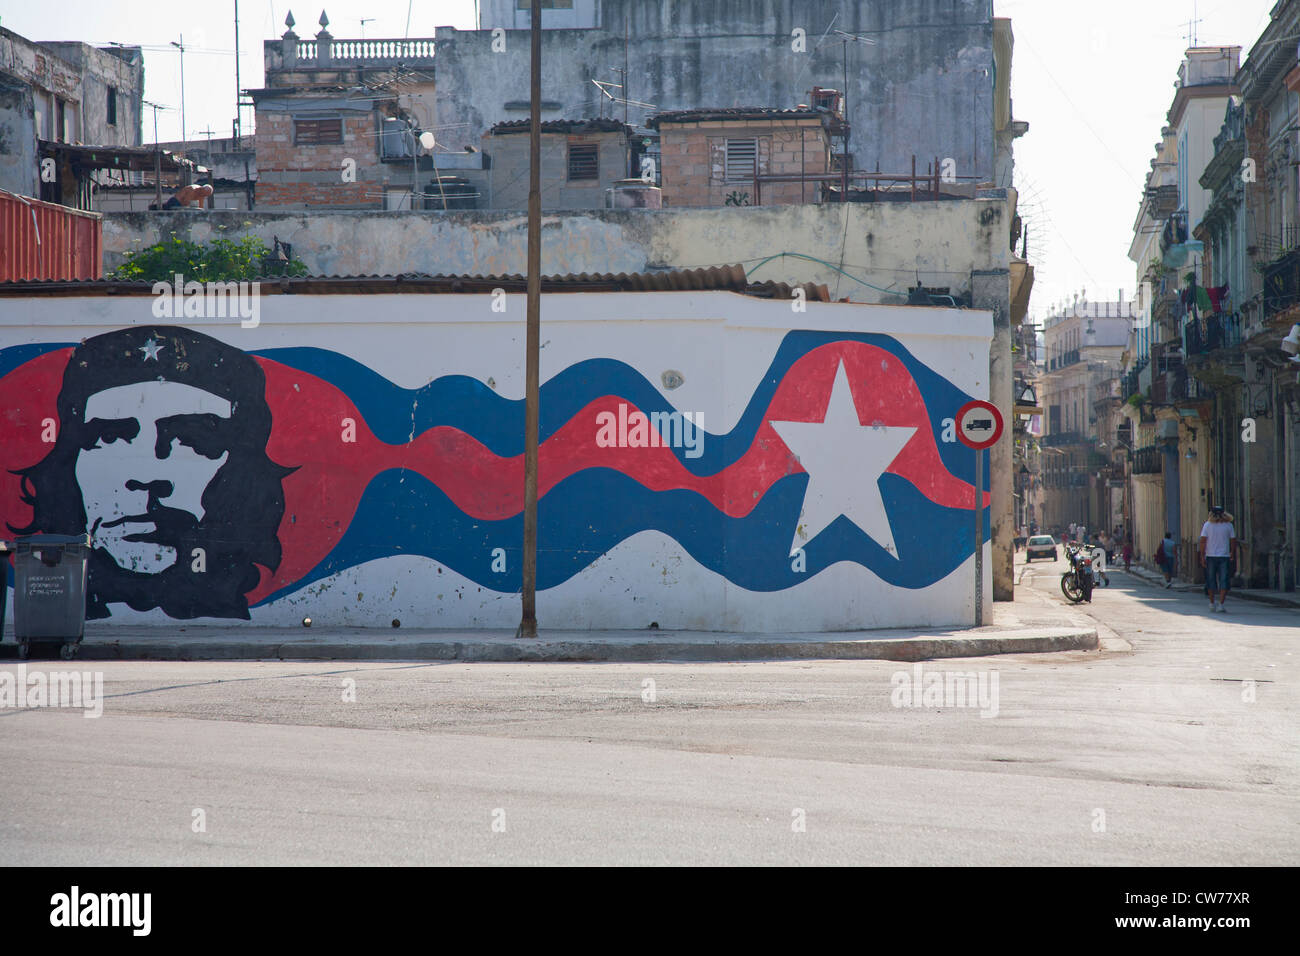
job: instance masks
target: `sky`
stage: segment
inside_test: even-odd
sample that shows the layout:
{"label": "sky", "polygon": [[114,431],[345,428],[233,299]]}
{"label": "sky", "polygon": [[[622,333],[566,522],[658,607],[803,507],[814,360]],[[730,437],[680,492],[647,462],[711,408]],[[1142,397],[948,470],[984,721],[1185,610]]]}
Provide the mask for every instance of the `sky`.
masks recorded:
{"label": "sky", "polygon": [[[1267,24],[1272,0],[994,0],[995,16],[1011,17],[1015,38],[1011,89],[1015,118],[1029,122],[1029,132],[1015,143],[1016,175],[1036,278],[1029,314],[1038,320],[1082,290],[1092,302],[1133,296],[1136,266],[1126,257],[1142,188],[1173,94],[1178,67],[1188,43],[1189,20],[1196,18],[1196,41],[1203,46],[1241,45],[1244,56]],[[242,87],[262,86],[262,41],[280,37],[292,0],[228,0],[208,5],[184,5],[148,0],[61,0],[56,18],[44,4],[32,3],[0,11],[1,25],[33,40],[81,40],[98,46],[116,42],[145,47],[146,99],[171,108],[158,112],[158,135],[164,141],[181,139],[180,55],[170,42],[185,41],[185,120],[189,138],[229,136],[234,115],[234,8],[239,7]],[[474,27],[475,0],[315,0],[294,10],[298,36],[314,36],[323,4],[336,38],[432,36],[436,26]],[[146,112],[145,140],[153,141],[152,110]],[[252,129],[251,108],[243,121]]]}

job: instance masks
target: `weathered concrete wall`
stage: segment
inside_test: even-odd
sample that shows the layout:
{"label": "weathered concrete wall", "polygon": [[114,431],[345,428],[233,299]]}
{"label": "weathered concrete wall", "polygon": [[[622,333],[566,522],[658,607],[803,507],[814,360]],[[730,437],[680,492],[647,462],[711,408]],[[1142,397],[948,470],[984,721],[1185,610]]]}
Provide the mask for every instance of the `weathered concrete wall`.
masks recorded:
{"label": "weathered concrete wall", "polygon": [[[89,296],[0,300],[0,527],[95,535],[86,603],[91,619],[173,626],[177,620],[293,625],[307,615],[319,624],[510,627],[519,619],[525,298],[449,295],[264,295],[252,328],[233,317],[168,315],[154,296]],[[725,292],[547,294],[542,301],[538,613],[542,627],[808,631],[963,624],[974,620],[972,522],[974,455],[953,439],[947,420],[970,398],[985,398],[992,316],[985,311],[810,303],[804,307]],[[991,611],[991,574],[986,570],[984,614]]]}
{"label": "weathered concrete wall", "polygon": [[[591,210],[544,217],[542,267],[545,274],[633,272],[744,263],[755,280],[826,283],[836,298],[889,304],[905,301],[905,291],[919,279],[925,287],[951,287],[956,295],[970,290],[971,271],[1008,268],[1006,199],[1000,197],[973,201],[657,210]],[[172,234],[197,241],[251,235],[289,241],[313,274],[519,274],[526,271],[526,216],[518,212],[252,212],[106,213],[104,229],[105,270],[116,269],[126,251],[146,247]]]}
{"label": "weathered concrete wall", "polygon": [[[76,42],[36,43],[0,27],[0,188],[28,196],[39,195],[38,139],[59,139],[90,144],[135,146],[141,144],[143,73],[142,59],[139,50],[122,50],[123,56]],[[116,88],[116,124],[108,125],[108,87]],[[58,101],[65,102],[65,132],[56,131]]]}
{"label": "weathered concrete wall", "polygon": [[39,172],[33,98],[30,89],[17,87],[0,89],[0,188],[20,195],[39,196]]}
{"label": "weathered concrete wall", "polygon": [[[79,42],[65,42],[59,41],[40,44],[80,70],[79,100],[81,127],[80,142],[91,144],[136,146],[142,144],[143,116],[143,55],[136,49],[121,50],[122,55]],[[108,124],[108,87],[116,89],[116,123]]]}
{"label": "weathered concrete wall", "polygon": [[[626,46],[629,66],[628,97],[665,110],[703,107],[766,106],[789,108],[805,101],[812,86],[842,87],[847,58],[849,118],[854,130],[850,145],[858,167],[907,172],[913,153],[922,163],[936,157],[955,159],[958,175],[994,179],[992,0],[877,0],[868,4],[843,0],[731,0],[726,4],[696,0],[603,0],[600,29],[544,31],[542,97],[557,104],[543,119],[600,115],[600,96],[591,80],[613,80],[608,68],[622,65]],[[491,32],[438,28],[437,39],[438,124],[466,123],[475,137],[499,121],[524,118],[526,113],[505,110],[505,103],[527,100],[529,62],[527,33],[507,31],[505,52],[493,53]],[[822,34],[831,29],[868,35],[876,44],[828,42],[818,45]],[[792,52],[793,30],[805,30],[807,53]],[[628,120],[639,125],[650,112],[632,108]]]}

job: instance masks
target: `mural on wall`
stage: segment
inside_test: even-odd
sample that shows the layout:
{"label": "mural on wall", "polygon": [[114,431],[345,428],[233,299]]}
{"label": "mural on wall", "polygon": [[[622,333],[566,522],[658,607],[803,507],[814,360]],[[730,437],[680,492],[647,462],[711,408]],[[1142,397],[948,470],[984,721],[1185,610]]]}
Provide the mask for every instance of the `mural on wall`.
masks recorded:
{"label": "mural on wall", "polygon": [[[0,349],[0,519],[11,532],[91,533],[95,540],[88,581],[88,616],[109,617],[114,603],[179,617],[247,618],[250,611],[350,567],[398,554],[426,556],[496,593],[519,591],[523,495],[523,403],[432,361],[433,381],[418,390],[403,389],[345,354],[309,347],[244,352],[199,332],[169,326],[142,326],[99,335],[77,345],[54,343]],[[541,386],[538,587],[551,588],[579,574],[622,540],[652,529],[671,537],[693,560],[745,589],[774,592],[793,587],[840,561],[861,564],[892,586],[917,590],[939,582],[971,556],[973,454],[955,441],[943,441],[944,421],[971,397],[911,355],[896,339],[881,334],[788,331],[733,428],[710,433],[701,413],[676,408],[636,368],[612,358],[588,359],[569,366]]]}

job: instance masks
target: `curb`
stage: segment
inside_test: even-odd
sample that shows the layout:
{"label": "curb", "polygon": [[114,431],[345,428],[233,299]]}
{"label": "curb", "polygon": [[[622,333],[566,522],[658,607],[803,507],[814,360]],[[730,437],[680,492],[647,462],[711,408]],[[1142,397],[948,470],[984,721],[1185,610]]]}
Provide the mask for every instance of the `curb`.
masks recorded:
{"label": "curb", "polygon": [[779,638],[685,642],[666,640],[616,642],[539,640],[531,644],[497,641],[388,640],[372,643],[319,641],[314,643],[218,642],[157,643],[108,642],[82,643],[75,659],[85,661],[120,660],[215,661],[256,660],[322,661],[327,660],[507,662],[719,662],[823,659],[914,661],[948,658],[1098,649],[1098,631],[1091,627],[1040,628],[1026,634],[1007,636],[839,640],[791,640]]}
{"label": "curb", "polygon": [[[1232,598],[1271,606],[1294,609],[1300,609],[1300,597],[1294,598],[1279,597],[1268,594],[1253,593],[1245,589],[1236,589],[1229,591]],[[1129,574],[1139,580],[1163,590],[1163,585],[1159,575],[1148,572],[1140,573],[1135,567]],[[1174,579],[1177,582],[1171,590],[1184,593],[1199,593],[1203,591],[1203,586]]]}

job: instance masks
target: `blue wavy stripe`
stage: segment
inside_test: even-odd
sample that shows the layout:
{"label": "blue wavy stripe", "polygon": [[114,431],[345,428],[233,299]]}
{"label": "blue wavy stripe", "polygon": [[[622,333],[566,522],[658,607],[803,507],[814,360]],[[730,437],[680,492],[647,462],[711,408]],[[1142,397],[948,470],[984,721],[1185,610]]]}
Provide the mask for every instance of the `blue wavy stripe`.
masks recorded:
{"label": "blue wavy stripe", "polygon": [[[924,587],[946,576],[972,554],[972,512],[936,506],[907,481],[887,473],[881,480],[882,496],[892,520],[898,559],[841,516],[805,547],[806,571],[796,572],[788,555],[808,478],[805,473],[780,479],[747,517],[729,518],[698,493],[684,490],[653,492],[620,472],[601,468],[585,470],[563,481],[539,502],[538,588],[551,588],[577,575],[620,542],[643,530],[659,530],[679,543],[694,560],[740,586],[757,591],[776,591],[798,585],[840,560],[864,565],[890,584],[911,589]],[[522,516],[488,522],[464,515],[433,483],[410,472],[389,471],[378,475],[367,488],[347,531],[325,559],[305,577],[263,600],[263,605],[355,565],[400,554],[422,555],[443,564],[487,590],[513,594],[521,589]],[[493,573],[494,550],[505,550],[507,572]],[[430,600],[434,599],[438,581],[429,580]],[[448,584],[443,600],[456,600]]]}
{"label": "blue wavy stripe", "polygon": [[[444,376],[419,389],[403,389],[361,363],[335,352],[307,347],[267,349],[254,353],[309,373],[338,387],[352,400],[376,436],[388,444],[405,444],[414,428],[416,434],[437,426],[451,426],[468,433],[502,458],[523,454],[524,401],[505,399],[483,383],[467,376]],[[941,432],[943,418],[952,417],[971,397],[928,367],[893,338],[882,334],[797,331],[787,333],[734,429],[722,436],[706,430],[701,457],[685,458],[685,449],[672,449],[685,468],[694,475],[712,475],[735,463],[749,450],[778,386],[795,363],[813,349],[839,341],[863,342],[880,348],[900,359],[918,385],[935,435]],[[591,359],[572,365],[540,386],[540,441],[548,439],[594,399],[613,394],[648,413],[677,411],[654,385],[627,363],[609,359]],[[949,472],[966,481],[973,481],[974,461],[971,451],[956,443],[938,443],[940,457]]]}

